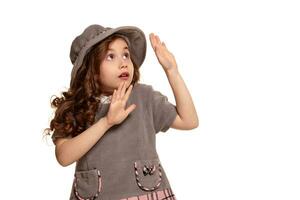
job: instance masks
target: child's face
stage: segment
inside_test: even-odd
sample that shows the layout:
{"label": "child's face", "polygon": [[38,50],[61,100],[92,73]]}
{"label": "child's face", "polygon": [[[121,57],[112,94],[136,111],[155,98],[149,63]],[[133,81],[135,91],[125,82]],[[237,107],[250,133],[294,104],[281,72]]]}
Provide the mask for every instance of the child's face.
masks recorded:
{"label": "child's face", "polygon": [[[134,67],[130,57],[130,53],[126,42],[123,39],[119,38],[115,39],[117,40],[112,41],[109,45],[108,51],[107,52],[104,58],[101,62],[100,67],[100,80],[103,93],[107,95],[108,94],[112,94],[114,89],[117,89],[120,83],[124,81],[126,81],[126,88],[128,88],[133,79]],[[128,72],[129,74],[127,80],[123,80],[119,76],[124,72]]]}

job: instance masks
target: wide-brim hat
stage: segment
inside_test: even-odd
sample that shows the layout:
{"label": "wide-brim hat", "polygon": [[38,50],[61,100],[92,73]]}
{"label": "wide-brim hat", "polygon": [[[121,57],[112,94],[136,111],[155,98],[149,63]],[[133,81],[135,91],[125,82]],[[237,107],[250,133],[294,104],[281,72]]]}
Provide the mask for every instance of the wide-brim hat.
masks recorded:
{"label": "wide-brim hat", "polygon": [[145,35],[143,31],[137,27],[133,26],[123,26],[115,28],[106,27],[96,24],[94,24],[89,26],[79,35],[73,40],[71,47],[70,53],[70,57],[73,67],[71,74],[71,85],[74,78],[78,70],[82,65],[85,55],[90,51],[93,46],[108,37],[114,34],[125,36],[129,40],[125,40],[129,43],[129,49],[131,53],[131,59],[136,63],[139,68],[144,61],[146,53],[146,40]]}

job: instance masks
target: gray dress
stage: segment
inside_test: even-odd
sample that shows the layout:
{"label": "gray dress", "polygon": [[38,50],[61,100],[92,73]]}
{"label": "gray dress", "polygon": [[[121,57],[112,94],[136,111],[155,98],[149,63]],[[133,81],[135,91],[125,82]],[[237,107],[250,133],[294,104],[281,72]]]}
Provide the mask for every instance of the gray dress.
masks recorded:
{"label": "gray dress", "polygon": [[[74,177],[70,196],[70,200],[81,199],[118,200],[141,195],[147,194],[166,189],[170,189],[171,187],[156,150],[156,134],[159,132],[165,132],[169,129],[177,114],[175,105],[169,102],[167,97],[157,91],[153,90],[152,86],[140,83],[136,83],[133,88],[127,102],[126,108],[132,104],[136,104],[137,106],[122,123],[111,127],[87,153],[76,162]],[[100,105],[95,117],[96,121],[105,116],[108,112],[110,103]],[[52,137],[54,141],[60,135],[54,132]]]}

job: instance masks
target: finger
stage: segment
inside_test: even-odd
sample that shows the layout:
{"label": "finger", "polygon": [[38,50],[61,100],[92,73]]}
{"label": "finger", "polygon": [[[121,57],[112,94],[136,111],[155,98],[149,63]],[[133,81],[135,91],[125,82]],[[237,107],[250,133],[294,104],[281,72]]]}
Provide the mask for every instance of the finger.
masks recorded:
{"label": "finger", "polygon": [[115,102],[116,96],[116,90],[114,88],[114,91],[112,95],[111,103]]}
{"label": "finger", "polygon": [[156,48],[156,42],[154,33],[152,33],[148,36],[150,36],[150,40],[152,48],[155,50]]}
{"label": "finger", "polygon": [[128,115],[137,107],[135,106],[137,105],[133,104],[131,105],[127,108],[125,112],[126,112],[126,115]]}
{"label": "finger", "polygon": [[154,33],[150,33],[149,36],[150,41],[152,45],[156,42],[153,40],[155,40],[154,37]]}
{"label": "finger", "polygon": [[133,86],[131,84],[126,92],[124,99],[126,101],[127,101],[132,90]]}
{"label": "finger", "polygon": [[163,45],[165,49],[169,51],[165,43],[166,42],[162,42]]}
{"label": "finger", "polygon": [[121,89],[121,94],[120,98],[124,98],[123,97],[125,93],[126,87],[126,81],[124,81]]}
{"label": "finger", "polygon": [[120,93],[122,86],[122,82],[121,82],[118,87],[117,91],[116,92],[116,99],[117,101],[120,97]]}
{"label": "finger", "polygon": [[161,43],[159,36],[156,35],[155,37],[158,44],[162,44]]}

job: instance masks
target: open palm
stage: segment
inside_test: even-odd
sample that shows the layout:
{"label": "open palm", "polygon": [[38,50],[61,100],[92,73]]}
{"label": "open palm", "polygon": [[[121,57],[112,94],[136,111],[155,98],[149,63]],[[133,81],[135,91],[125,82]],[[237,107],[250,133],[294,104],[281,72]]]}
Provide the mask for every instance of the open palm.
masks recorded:
{"label": "open palm", "polygon": [[131,84],[125,94],[126,86],[125,81],[119,85],[119,86],[117,90],[114,90],[111,101],[108,113],[107,114],[107,120],[109,124],[113,125],[121,123],[136,107],[136,105],[134,104],[130,105],[127,109],[125,109],[126,103],[132,90],[132,86]]}
{"label": "open palm", "polygon": [[177,69],[177,64],[174,56],[167,48],[164,42],[161,42],[158,36],[153,33],[152,32],[149,36],[152,47],[160,64],[161,64],[165,71],[168,70],[173,69]]}

